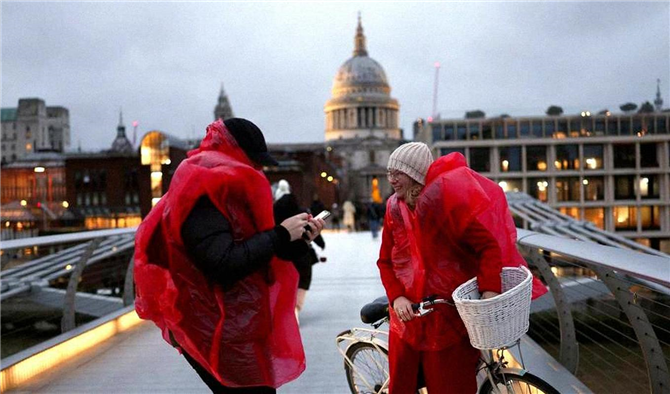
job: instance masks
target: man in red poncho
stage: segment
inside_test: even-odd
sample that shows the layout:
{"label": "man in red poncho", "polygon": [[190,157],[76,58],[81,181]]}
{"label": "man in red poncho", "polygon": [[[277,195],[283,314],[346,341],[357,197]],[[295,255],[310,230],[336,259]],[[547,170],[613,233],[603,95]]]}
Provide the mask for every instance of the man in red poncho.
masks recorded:
{"label": "man in red poncho", "polygon": [[262,165],[277,165],[268,152],[262,132],[249,120],[234,118],[210,124],[199,148],[191,151],[175,172],[169,190],[145,219],[137,231],[135,253],[136,309],[140,318],[153,320],[161,329],[165,340],[179,349],[210,389],[216,393],[275,393],[277,387],[298,377],[305,369],[304,353],[294,313],[297,272],[289,261],[307,252],[309,243],[319,234],[325,223],[304,213],[288,218],[279,225],[274,224],[270,184],[262,172]]}
{"label": "man in red poncho", "polygon": [[[420,318],[415,317],[410,304],[432,295],[449,300],[454,289],[474,276],[478,278],[479,289],[483,298],[493,297],[501,291],[500,274],[503,266],[516,266],[526,263],[516,249],[516,230],[507,206],[505,195],[498,185],[468,168],[462,155],[457,153],[445,156],[433,163],[430,150],[424,143],[408,143],[395,150],[389,158],[388,169],[390,182],[396,193],[388,200],[381,249],[378,264],[391,307],[391,316],[389,340],[390,394],[416,393],[418,377],[422,378],[429,392],[448,393],[476,393],[475,370],[480,352],[471,347],[464,324],[453,306],[443,305],[436,306],[433,313]],[[536,297],[547,291],[536,279],[532,296]]]}

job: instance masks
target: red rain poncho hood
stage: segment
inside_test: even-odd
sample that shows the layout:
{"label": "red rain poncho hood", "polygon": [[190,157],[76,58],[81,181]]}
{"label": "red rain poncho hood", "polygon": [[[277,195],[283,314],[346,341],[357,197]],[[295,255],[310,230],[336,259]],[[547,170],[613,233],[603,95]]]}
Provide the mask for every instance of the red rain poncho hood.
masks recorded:
{"label": "red rain poncho hood", "polygon": [[209,125],[199,149],[191,151],[175,172],[170,188],[137,229],[135,254],[136,310],[140,318],[152,320],[160,327],[167,342],[172,344],[171,335],[181,348],[223,384],[230,387],[259,386],[278,387],[298,377],[305,368],[304,352],[294,312],[297,274],[292,264],[273,257],[267,270],[254,273],[239,282],[226,292],[197,269],[185,252],[180,230],[187,216],[199,198],[206,195],[230,222],[235,240],[244,240],[257,233],[274,228],[271,188],[263,173],[255,168],[220,120]]}
{"label": "red rain poncho hood", "polygon": [[[468,168],[464,157],[458,153],[453,153],[436,160],[427,171],[426,184],[418,198],[414,210],[409,209],[406,203],[395,196],[389,199],[385,221],[385,228],[392,232],[392,250],[383,251],[388,245],[383,246],[378,265],[391,302],[398,296],[403,295],[415,303],[430,294],[449,299],[456,287],[477,275],[480,289],[500,292],[500,271],[503,266],[517,266],[527,264],[516,248],[516,229],[508,208],[504,193],[498,185]],[[391,328],[405,341],[418,350],[439,350],[459,341],[467,335],[465,328],[454,306],[438,306],[432,314],[403,323],[392,313]],[[484,241],[489,246],[487,258],[480,259],[472,246]],[[547,289],[536,278],[533,284],[533,299],[545,293]],[[478,233],[468,234],[472,239],[464,235],[475,218],[480,229]],[[387,256],[391,261],[392,272],[385,265],[382,256]]]}

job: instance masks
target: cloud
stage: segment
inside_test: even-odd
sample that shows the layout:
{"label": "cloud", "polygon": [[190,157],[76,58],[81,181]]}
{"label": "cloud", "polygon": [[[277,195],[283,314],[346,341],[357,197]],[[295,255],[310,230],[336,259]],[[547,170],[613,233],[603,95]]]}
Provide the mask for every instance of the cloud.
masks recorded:
{"label": "cloud", "polygon": [[382,64],[401,107],[401,125],[409,136],[415,118],[428,116],[432,110],[434,62],[441,61],[438,108],[443,116],[462,117],[465,110],[481,109],[489,114],[536,115],[553,103],[573,110],[613,108],[624,102],[653,100],[657,78],[663,79],[663,95],[669,100],[670,71],[668,3],[615,3],[593,2],[539,3],[191,3],[159,2],[50,3],[2,2],[2,106],[15,107],[20,97],[42,97],[49,104],[69,107],[74,148],[81,139],[84,149],[108,148],[115,136],[120,106],[128,123],[138,119],[140,134],[155,128],[181,137],[200,135],[212,118],[221,82],[228,94],[235,114],[252,119],[264,129],[270,142],[323,141],[324,133],[323,105],[329,98],[335,72],[352,55],[357,13],[361,10],[370,56]]}

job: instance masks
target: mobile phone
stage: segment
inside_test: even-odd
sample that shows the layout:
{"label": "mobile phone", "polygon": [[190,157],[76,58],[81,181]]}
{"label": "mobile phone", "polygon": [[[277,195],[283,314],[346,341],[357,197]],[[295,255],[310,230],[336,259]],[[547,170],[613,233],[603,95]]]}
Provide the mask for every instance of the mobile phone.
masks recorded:
{"label": "mobile phone", "polygon": [[314,217],[316,219],[321,219],[326,220],[331,214],[329,211],[325,210],[324,210],[319,213],[319,214]]}

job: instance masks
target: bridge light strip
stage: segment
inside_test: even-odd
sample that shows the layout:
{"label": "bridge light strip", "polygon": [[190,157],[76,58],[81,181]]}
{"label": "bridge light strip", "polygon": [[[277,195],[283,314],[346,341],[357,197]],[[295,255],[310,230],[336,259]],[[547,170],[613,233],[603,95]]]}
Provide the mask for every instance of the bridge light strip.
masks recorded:
{"label": "bridge light strip", "polygon": [[132,328],[142,321],[134,310],[101,325],[27,358],[2,370],[0,374],[0,391],[2,392],[19,387],[30,379],[79,355],[83,352],[96,346],[117,334]]}

